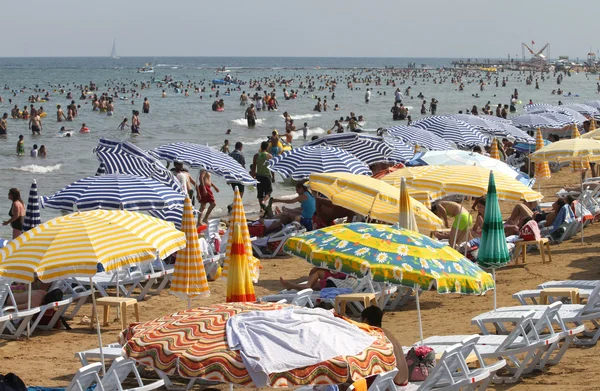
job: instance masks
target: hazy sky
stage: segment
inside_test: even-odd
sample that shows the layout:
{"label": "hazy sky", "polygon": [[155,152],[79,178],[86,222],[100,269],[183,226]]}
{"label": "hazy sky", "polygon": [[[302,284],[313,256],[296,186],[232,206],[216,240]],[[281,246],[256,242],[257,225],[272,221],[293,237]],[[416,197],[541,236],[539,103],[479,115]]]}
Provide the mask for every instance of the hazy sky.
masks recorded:
{"label": "hazy sky", "polygon": [[93,1],[71,0],[29,0],[25,2],[3,0],[0,45],[0,56],[108,56],[115,37],[119,56],[283,56],[470,57],[521,55],[521,42],[530,43],[534,40],[538,49],[547,42],[551,43],[551,57],[562,55],[584,58],[591,47],[595,53],[600,47],[596,22],[600,11],[600,0],[581,0],[571,3],[560,0],[505,0],[501,1],[447,0],[240,0],[219,1],[197,0],[105,0]]}

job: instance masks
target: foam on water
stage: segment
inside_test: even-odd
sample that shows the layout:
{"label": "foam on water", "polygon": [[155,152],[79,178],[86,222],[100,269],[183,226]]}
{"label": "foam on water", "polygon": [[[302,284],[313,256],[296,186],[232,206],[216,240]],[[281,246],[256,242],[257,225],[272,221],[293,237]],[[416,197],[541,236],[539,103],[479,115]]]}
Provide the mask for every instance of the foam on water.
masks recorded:
{"label": "foam on water", "polygon": [[302,114],[300,115],[293,115],[290,117],[294,120],[299,120],[308,119],[312,118],[321,117],[321,114]]}
{"label": "foam on water", "polygon": [[[247,119],[243,118],[239,118],[241,119],[237,119],[231,120],[231,122],[237,125],[243,126],[247,126]],[[257,119],[256,120],[256,124],[260,124],[264,123],[265,119],[263,118],[259,118]]]}
{"label": "foam on water", "polygon": [[27,165],[19,167],[11,167],[10,170],[27,172],[34,173],[47,173],[59,170],[62,166],[62,164],[58,164],[51,166],[42,166],[33,164],[31,165]]}

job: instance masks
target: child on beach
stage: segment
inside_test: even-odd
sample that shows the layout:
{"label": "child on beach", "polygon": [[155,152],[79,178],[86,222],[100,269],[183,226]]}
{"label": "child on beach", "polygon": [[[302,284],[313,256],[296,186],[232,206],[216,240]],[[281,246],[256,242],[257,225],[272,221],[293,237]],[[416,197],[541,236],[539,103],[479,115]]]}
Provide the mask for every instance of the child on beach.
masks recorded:
{"label": "child on beach", "polygon": [[307,135],[308,133],[309,127],[307,123],[308,122],[305,122],[302,128],[303,139],[305,140],[307,139]]}
{"label": "child on beach", "polygon": [[18,156],[22,156],[25,154],[24,141],[24,137],[23,135],[19,135],[19,139],[17,144],[16,151]]}
{"label": "child on beach", "polygon": [[230,153],[229,146],[229,140],[225,138],[224,143],[220,149],[221,152],[229,154]]}
{"label": "child on beach", "polygon": [[[203,223],[207,224],[210,215],[212,211],[216,205],[213,193],[212,188],[218,193],[219,191],[218,187],[212,183],[211,176],[209,172],[204,170],[200,170],[198,185],[197,189],[197,193],[200,197],[200,207],[198,219]],[[202,220],[202,216],[207,206],[206,214]]]}
{"label": "child on beach", "polygon": [[30,152],[30,156],[33,157],[38,157],[38,148],[37,144],[34,144],[33,147]]}
{"label": "child on beach", "polygon": [[46,150],[45,145],[41,145],[38,151],[38,156],[41,157],[46,157]]}
{"label": "child on beach", "polygon": [[125,130],[127,128],[127,124],[128,120],[127,117],[124,117],[122,121],[118,127],[117,129],[121,131]]}

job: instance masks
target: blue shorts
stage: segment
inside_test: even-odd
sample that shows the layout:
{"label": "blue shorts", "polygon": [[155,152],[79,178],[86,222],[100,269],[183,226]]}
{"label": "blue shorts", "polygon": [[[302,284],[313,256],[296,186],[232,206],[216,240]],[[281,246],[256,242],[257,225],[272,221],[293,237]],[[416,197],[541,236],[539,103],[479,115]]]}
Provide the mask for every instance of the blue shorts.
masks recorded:
{"label": "blue shorts", "polygon": [[312,218],[305,218],[301,217],[300,222],[301,225],[307,229],[307,231],[312,231],[313,227],[313,222]]}
{"label": "blue shorts", "polygon": [[278,147],[272,147],[271,152],[274,157],[278,156],[280,152],[280,148]]}

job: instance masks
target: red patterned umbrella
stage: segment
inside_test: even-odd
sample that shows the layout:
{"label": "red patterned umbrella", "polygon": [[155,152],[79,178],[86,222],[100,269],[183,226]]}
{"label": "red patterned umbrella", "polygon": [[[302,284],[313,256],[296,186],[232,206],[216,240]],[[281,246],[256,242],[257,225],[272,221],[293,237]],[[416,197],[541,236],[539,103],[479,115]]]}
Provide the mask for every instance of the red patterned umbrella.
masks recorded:
{"label": "red patterned umbrella", "polygon": [[[177,374],[185,378],[200,378],[206,380],[223,382],[252,387],[254,385],[238,351],[229,349],[226,338],[226,323],[229,318],[240,313],[252,311],[268,311],[281,309],[287,305],[273,303],[229,303],[219,304],[182,311],[144,323],[135,323],[121,333],[120,338],[126,356],[169,375]],[[377,338],[371,346],[356,356],[338,356],[315,365],[269,375],[270,387],[293,387],[311,384],[337,384],[345,382],[349,378],[355,380],[368,376],[393,370],[396,364],[392,345],[381,330],[361,324],[355,323],[363,331]]]}

